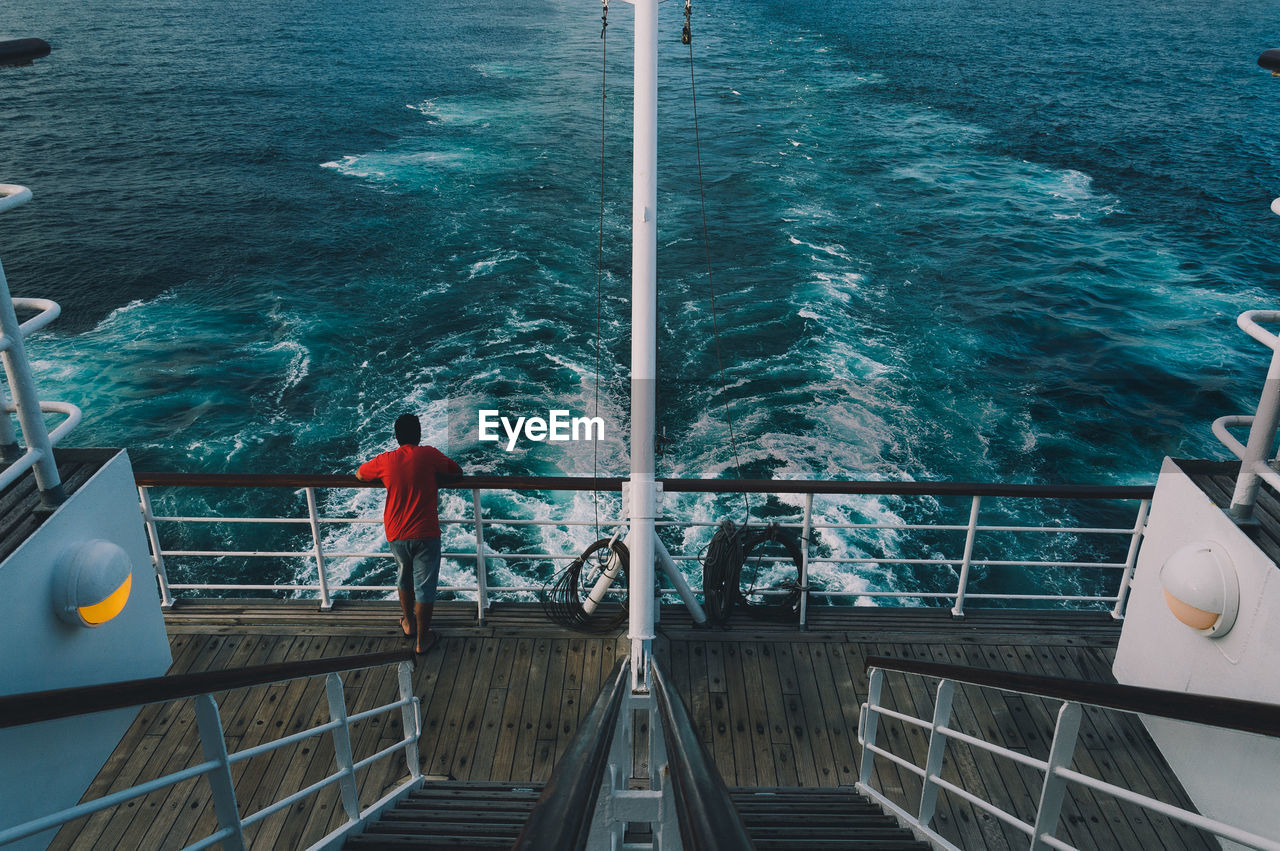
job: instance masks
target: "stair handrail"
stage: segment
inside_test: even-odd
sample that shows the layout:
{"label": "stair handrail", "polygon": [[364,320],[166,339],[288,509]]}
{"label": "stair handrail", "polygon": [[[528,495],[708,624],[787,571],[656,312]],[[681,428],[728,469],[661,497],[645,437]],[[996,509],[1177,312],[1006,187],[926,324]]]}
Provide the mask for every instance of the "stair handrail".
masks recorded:
{"label": "stair handrail", "polygon": [[0,728],[9,727],[118,709],[129,708],[234,689],[263,685],[414,660],[412,650],[402,650],[261,665],[226,670],[147,678],[18,694],[0,697]]}
{"label": "stair handrail", "polygon": [[1095,706],[1280,738],[1280,706],[1270,703],[1112,683],[987,669],[928,661],[878,656],[867,656],[864,670],[880,669],[915,674],[963,683]]}
{"label": "stair handrail", "polygon": [[735,851],[754,848],[740,814],[733,803],[723,779],[699,739],[680,696],[670,690],[658,662],[651,663],[652,677],[651,682],[660,716],[670,768],[670,776],[683,847],[706,851]]}
{"label": "stair handrail", "polygon": [[622,658],[611,671],[612,685],[602,690],[556,765],[511,851],[536,851],[549,848],[572,851],[585,848],[590,833],[597,800],[607,767],[610,750],[624,695],[630,686],[630,659]]}

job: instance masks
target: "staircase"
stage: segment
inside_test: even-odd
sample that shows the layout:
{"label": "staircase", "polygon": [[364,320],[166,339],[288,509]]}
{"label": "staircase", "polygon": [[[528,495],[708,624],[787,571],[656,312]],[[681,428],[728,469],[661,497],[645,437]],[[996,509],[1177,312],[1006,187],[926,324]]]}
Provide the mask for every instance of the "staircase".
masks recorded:
{"label": "staircase", "polygon": [[347,840],[344,849],[371,851],[414,848],[423,851],[461,851],[473,849],[507,849],[513,844],[542,790],[542,784],[521,784],[485,782],[429,781],[423,788],[415,791],[375,822],[367,826],[365,833]]}
{"label": "staircase", "polygon": [[929,851],[930,845],[917,839],[875,804],[848,787],[792,788],[743,787],[730,789],[730,795],[758,851],[796,851],[800,849],[820,851]]}
{"label": "staircase", "polygon": [[[344,847],[356,851],[383,851],[412,848],[424,851],[455,851],[510,848],[541,792],[542,784],[430,782],[366,828],[365,833],[348,840]],[[928,851],[928,845],[915,839],[874,804],[849,789],[829,788],[739,788],[729,790],[758,851],[809,849],[819,851]]]}

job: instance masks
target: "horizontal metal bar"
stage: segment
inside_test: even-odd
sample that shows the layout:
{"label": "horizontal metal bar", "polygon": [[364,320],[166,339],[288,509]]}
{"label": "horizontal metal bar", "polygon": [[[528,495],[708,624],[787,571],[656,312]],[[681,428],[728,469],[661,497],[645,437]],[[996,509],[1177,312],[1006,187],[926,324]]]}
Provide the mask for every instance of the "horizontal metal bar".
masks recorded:
{"label": "horizontal metal bar", "polygon": [[869,709],[883,716],[894,718],[914,725],[927,730],[933,730],[932,722],[925,720],[877,705],[870,705]]}
{"label": "horizontal metal bar", "polygon": [[278,801],[242,820],[242,826],[247,827],[274,814],[311,795],[323,788],[338,781],[346,772],[339,771],[285,798]]}
{"label": "horizontal metal bar", "polygon": [[979,748],[995,755],[1003,757],[1043,772],[1047,770],[1048,763],[1023,754],[944,726],[937,728],[936,732],[953,740],[960,741]]}
{"label": "horizontal metal bar", "polygon": [[[1154,493],[1154,486],[1041,485],[962,482],[934,482],[686,479],[662,478],[658,480],[666,493],[783,494],[938,496],[971,496],[1097,500],[1147,499]],[[143,487],[228,487],[374,489],[382,487],[380,483],[360,481],[352,475],[196,474],[136,472],[135,483]],[[532,491],[621,491],[622,478],[506,476],[463,476],[441,485],[445,489]]]}
{"label": "horizontal metal bar", "polygon": [[875,745],[868,743],[864,743],[864,747],[898,765],[903,768],[908,770],[922,778],[925,776],[925,770],[921,768],[913,763]]}
{"label": "horizontal metal bar", "polygon": [[278,749],[308,738],[320,735],[341,726],[341,721],[332,720],[321,725],[252,747],[229,755],[228,762],[234,764]]}
{"label": "horizontal metal bar", "polygon": [[1251,847],[1268,851],[1280,851],[1280,841],[1269,839],[1166,803],[1064,767],[1057,767],[1054,774],[1068,780],[1163,815],[1167,817],[1215,834],[1219,836]]}
{"label": "horizontal metal bar", "polygon": [[402,707],[412,702],[413,698],[402,698],[392,703],[382,706],[376,707],[348,717],[348,723],[353,724],[359,721],[364,720],[375,715]]}
{"label": "horizontal metal bar", "polygon": [[1040,835],[1040,840],[1045,844],[1060,851],[1080,851],[1077,847],[1069,844],[1057,838],[1046,833]]}
{"label": "horizontal metal bar", "polygon": [[941,788],[952,793],[994,816],[1007,824],[1020,830],[1029,836],[1035,834],[1034,826],[1018,818],[960,787],[936,775],[930,775],[929,779]]}
{"label": "horizontal metal bar", "polygon": [[211,760],[97,799],[50,814],[0,831],[0,845],[4,845],[112,807],[124,802],[173,785],[182,781],[205,774],[219,767],[219,763]]}
{"label": "horizontal metal bar", "polygon": [[234,828],[228,827],[222,829],[211,835],[195,843],[184,847],[182,851],[200,851],[205,848],[215,845],[235,833]]}
{"label": "horizontal metal bar", "polygon": [[398,750],[406,747],[408,742],[402,739],[374,754],[354,764],[353,770],[357,771]]}

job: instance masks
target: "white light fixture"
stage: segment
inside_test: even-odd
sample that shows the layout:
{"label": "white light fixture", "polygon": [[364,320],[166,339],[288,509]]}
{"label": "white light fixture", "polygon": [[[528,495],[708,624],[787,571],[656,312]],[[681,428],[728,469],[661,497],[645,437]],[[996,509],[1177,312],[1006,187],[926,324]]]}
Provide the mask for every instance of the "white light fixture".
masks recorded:
{"label": "white light fixture", "polygon": [[121,613],[127,604],[131,592],[132,566],[127,553],[115,543],[100,538],[70,545],[60,553],[55,568],[54,607],[58,617],[71,624],[84,627],[96,627],[109,621]]}
{"label": "white light fixture", "polygon": [[1240,594],[1238,579],[1233,565],[1222,546],[1211,542],[1200,541],[1183,546],[1173,553],[1161,567],[1159,575],[1167,607],[1179,621],[1211,638],[1218,638],[1230,631],[1238,615]]}

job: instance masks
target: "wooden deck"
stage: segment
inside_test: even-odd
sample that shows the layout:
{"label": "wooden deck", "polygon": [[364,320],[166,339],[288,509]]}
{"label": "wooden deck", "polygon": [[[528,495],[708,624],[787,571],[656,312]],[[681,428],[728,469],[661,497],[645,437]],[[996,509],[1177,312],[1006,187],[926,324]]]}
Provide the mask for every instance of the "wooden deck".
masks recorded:
{"label": "wooden deck", "polygon": [[[40,499],[34,472],[29,470],[0,492],[0,563],[10,555],[50,516],[49,512],[40,510]],[[115,449],[63,449],[55,450],[54,456],[64,491],[69,497],[121,450]],[[0,471],[9,465],[0,463]]]}
{"label": "wooden deck", "polygon": [[[810,631],[740,619],[732,630],[694,630],[684,613],[665,608],[656,650],[729,786],[838,786],[856,781],[858,708],[867,691],[862,661],[869,655],[901,656],[1107,681],[1119,627],[1105,614],[975,612],[960,623],[939,610],[817,609]],[[545,781],[627,640],[621,635],[590,636],[564,631],[545,621],[536,605],[496,607],[483,627],[475,625],[473,604],[440,604],[436,623],[445,640],[416,666],[414,691],[423,699],[422,765],[428,775],[478,781]],[[167,616],[176,673],[401,648],[393,603],[351,603],[319,616],[312,603],[218,601],[181,605]],[[176,848],[214,832],[215,820],[206,783],[192,781],[66,826],[51,848]],[[144,708],[85,798],[91,798],[201,761],[190,700]],[[1136,718],[1088,710],[1074,768],[1184,806],[1187,799]],[[1217,848],[1196,832],[1118,801],[1098,802],[1085,790],[1072,790],[1059,836],[1083,849]],[[327,720],[322,678],[219,695],[232,752]],[[1057,703],[963,688],[957,691],[952,725],[1044,758]],[[241,812],[246,815],[332,772],[332,747],[325,736],[242,764],[235,771]],[[943,776],[1030,818],[1039,790],[1039,774],[954,743],[949,749]],[[343,821],[333,787],[249,829],[251,848],[303,848]],[[1025,836],[943,792],[934,826],[963,849],[1026,848]],[[395,700],[395,673],[387,668],[347,676],[349,712]],[[884,695],[889,704],[929,718],[933,699],[925,681],[889,674]],[[353,733],[357,760],[401,737],[398,712],[359,724]],[[375,764],[359,777],[363,806],[408,775],[402,759]],[[879,759],[877,788],[912,809],[920,791],[914,777]],[[881,734],[922,765],[926,740],[921,731],[886,719]]]}

